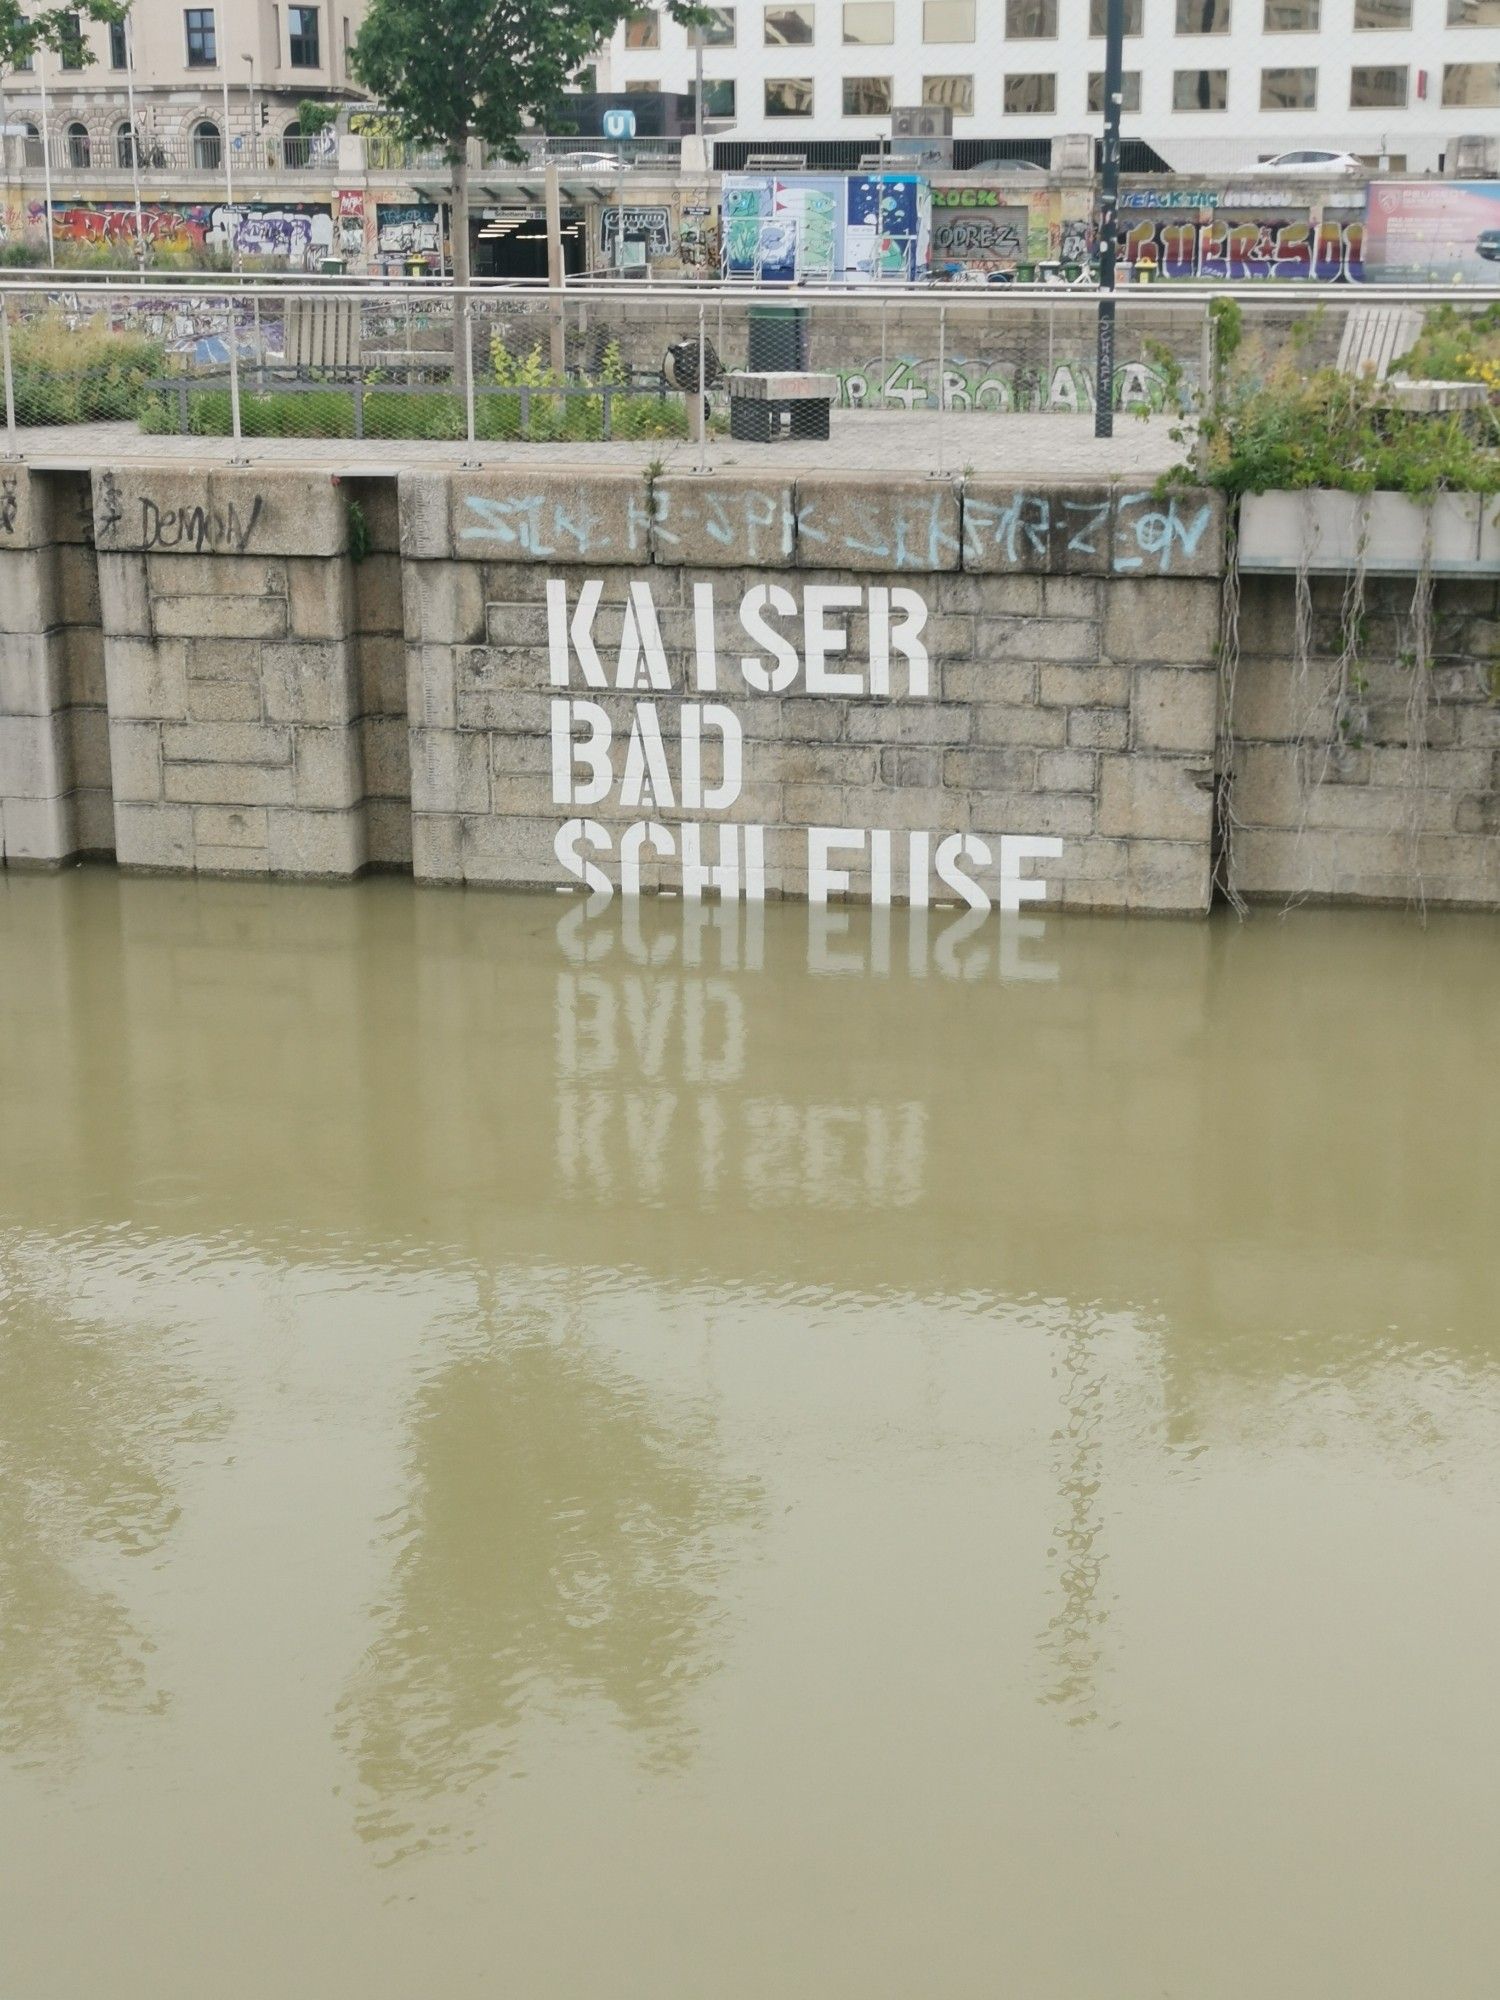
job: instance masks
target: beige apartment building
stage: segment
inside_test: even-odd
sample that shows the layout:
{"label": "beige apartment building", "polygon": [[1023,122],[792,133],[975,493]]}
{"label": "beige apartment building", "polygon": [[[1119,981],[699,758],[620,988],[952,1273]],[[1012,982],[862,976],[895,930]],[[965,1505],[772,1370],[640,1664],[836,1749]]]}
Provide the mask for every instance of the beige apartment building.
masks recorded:
{"label": "beige apartment building", "polygon": [[274,0],[217,0],[213,5],[185,6],[170,0],[136,0],[126,22],[100,26],[80,16],[79,36],[94,60],[83,63],[40,51],[28,68],[0,75],[0,123],[6,125],[11,153],[40,166],[46,134],[51,165],[62,170],[131,169],[133,147],[140,167],[213,172],[223,165],[226,127],[233,167],[242,161],[248,171],[306,166],[320,143],[303,132],[296,111],[301,100],[338,100],[361,95],[351,71],[351,49],[363,16],[363,0],[323,0],[293,5]]}

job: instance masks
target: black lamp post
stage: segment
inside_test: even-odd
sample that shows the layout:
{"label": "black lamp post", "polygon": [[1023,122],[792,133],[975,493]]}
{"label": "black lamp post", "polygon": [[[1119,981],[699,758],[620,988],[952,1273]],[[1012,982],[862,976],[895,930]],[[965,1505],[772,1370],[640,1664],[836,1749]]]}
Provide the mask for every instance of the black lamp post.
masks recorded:
{"label": "black lamp post", "polygon": [[1120,136],[1125,0],[1107,0],[1104,88],[1104,121],[1098,230],[1100,297],[1098,307],[1095,437],[1106,438],[1113,436],[1113,379],[1115,371],[1115,288],[1120,156]]}

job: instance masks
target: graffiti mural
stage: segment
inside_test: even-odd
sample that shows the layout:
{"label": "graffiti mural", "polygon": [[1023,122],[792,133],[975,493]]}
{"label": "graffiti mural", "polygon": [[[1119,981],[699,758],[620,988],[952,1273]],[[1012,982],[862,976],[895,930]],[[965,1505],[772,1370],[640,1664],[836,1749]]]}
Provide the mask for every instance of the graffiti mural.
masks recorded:
{"label": "graffiti mural", "polygon": [[[942,405],[947,409],[1031,412],[1083,413],[1093,411],[1095,374],[1092,361],[1064,359],[1048,366],[974,360],[948,356],[942,370]],[[928,409],[938,406],[939,367],[936,358],[888,357],[883,364],[877,357],[863,367],[837,368],[842,408]],[[1161,410],[1169,393],[1163,374],[1144,361],[1122,362],[1116,370],[1114,404],[1119,409]]]}
{"label": "graffiti mural", "polygon": [[935,211],[932,227],[932,253],[936,261],[953,261],[980,267],[1007,265],[1025,258],[1028,238],[1028,213],[1024,207],[958,206],[949,204]]}
{"label": "graffiti mural", "polygon": [[413,257],[436,258],[439,252],[439,222],[437,205],[430,203],[398,204],[380,203],[376,209],[376,247],[378,256],[385,259],[399,259]]}
{"label": "graffiti mural", "polygon": [[1362,221],[1326,222],[1316,228],[1309,222],[1215,220],[1203,223],[1152,220],[1133,223],[1121,231],[1121,256],[1126,263],[1154,268],[1163,279],[1220,279],[1236,282],[1261,279],[1363,282],[1365,276],[1364,259],[1365,227]]}
{"label": "graffiti mural", "polygon": [[[332,218],[326,204],[237,204],[232,212],[226,206],[201,203],[149,204],[142,204],[141,229],[152,252],[176,254],[232,250],[243,257],[276,257],[296,268],[303,268],[317,255],[328,254],[332,241]],[[55,242],[133,250],[136,239],[136,212],[132,202],[74,202],[55,200],[52,206],[52,228]],[[46,203],[35,199],[28,204],[28,227],[33,234],[46,234]]]}

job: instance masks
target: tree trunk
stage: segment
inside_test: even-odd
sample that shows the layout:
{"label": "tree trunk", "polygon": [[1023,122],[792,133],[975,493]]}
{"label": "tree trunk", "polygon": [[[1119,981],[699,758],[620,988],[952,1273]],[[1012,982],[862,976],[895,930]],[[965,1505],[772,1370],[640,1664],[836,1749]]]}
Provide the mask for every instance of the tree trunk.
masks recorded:
{"label": "tree trunk", "polygon": [[464,296],[471,279],[467,132],[451,141],[452,171],[451,243],[455,291],[454,314],[454,384],[460,396],[467,398],[470,374],[473,364],[473,337],[468,298]]}

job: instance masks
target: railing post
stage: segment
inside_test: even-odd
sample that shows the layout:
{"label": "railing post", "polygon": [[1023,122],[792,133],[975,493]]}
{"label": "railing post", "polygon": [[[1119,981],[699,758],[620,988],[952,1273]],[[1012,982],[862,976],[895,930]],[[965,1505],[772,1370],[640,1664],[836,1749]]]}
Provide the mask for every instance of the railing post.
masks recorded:
{"label": "railing post", "polygon": [[706,376],[705,339],[705,308],[700,304],[698,314],[697,391],[698,423],[698,469],[700,473],[706,471],[706,451],[708,428],[708,406]]}
{"label": "railing post", "polygon": [[227,325],[226,332],[228,348],[232,439],[238,446],[242,441],[239,365],[237,345],[234,298],[231,293],[226,302]]}
{"label": "railing post", "polygon": [[471,296],[466,292],[462,302],[464,349],[465,364],[464,371],[466,418],[466,436],[469,447],[474,448],[476,441],[476,414],[473,343],[472,304]]}
{"label": "railing post", "polygon": [[10,311],[8,298],[0,296],[0,362],[3,366],[3,377],[5,412],[6,458],[18,457],[17,419],[10,331]]}
{"label": "railing post", "polygon": [[946,305],[939,307],[939,335],[937,380],[938,396],[937,469],[941,475],[945,465],[946,358]]}
{"label": "railing post", "polygon": [[364,385],[362,368],[355,375],[353,383],[353,422],[354,436],[356,440],[363,440],[365,434],[364,421]]}

